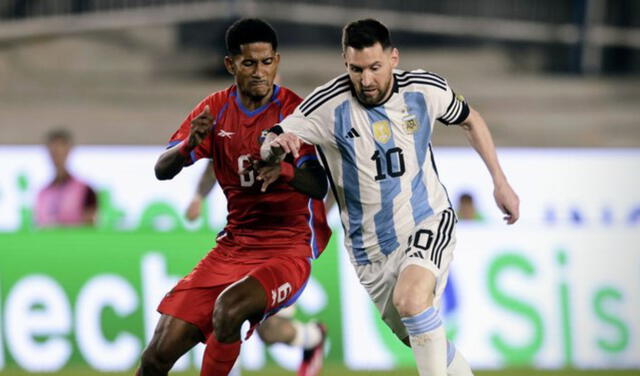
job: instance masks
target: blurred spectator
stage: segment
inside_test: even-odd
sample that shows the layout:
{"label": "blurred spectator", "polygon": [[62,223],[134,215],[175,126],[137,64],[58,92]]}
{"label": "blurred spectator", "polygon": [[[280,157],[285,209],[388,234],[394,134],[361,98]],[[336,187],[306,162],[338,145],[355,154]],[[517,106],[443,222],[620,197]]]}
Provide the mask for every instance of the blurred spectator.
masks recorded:
{"label": "blurred spectator", "polygon": [[484,219],[480,213],[477,210],[475,206],[473,196],[469,193],[465,192],[460,195],[458,200],[457,211],[458,219],[466,221],[483,221]]}
{"label": "blurred spectator", "polygon": [[46,144],[54,169],[55,174],[53,180],[38,193],[35,209],[36,225],[40,227],[53,227],[62,226],[67,227],[91,225],[95,223],[97,207],[97,199],[95,191],[85,183],[72,176],[66,166],[68,157],[72,147],[72,135],[66,130],[60,129],[49,132],[46,138]]}

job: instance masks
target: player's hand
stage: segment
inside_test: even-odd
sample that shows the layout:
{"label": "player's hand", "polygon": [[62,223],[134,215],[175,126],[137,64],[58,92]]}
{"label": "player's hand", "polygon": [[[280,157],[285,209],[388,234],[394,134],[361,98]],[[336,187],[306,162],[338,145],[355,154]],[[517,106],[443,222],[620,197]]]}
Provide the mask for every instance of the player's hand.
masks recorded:
{"label": "player's hand", "polygon": [[214,119],[210,112],[209,106],[207,104],[204,110],[197,116],[191,120],[190,130],[188,142],[190,148],[194,148],[200,144],[207,136],[213,127],[214,123]]}
{"label": "player's hand", "polygon": [[258,174],[257,176],[257,180],[262,181],[261,191],[265,192],[269,185],[276,181],[280,177],[281,171],[281,167],[279,163],[275,164],[266,164],[263,162],[257,162],[254,167]]}
{"label": "player's hand", "polygon": [[185,217],[190,221],[193,221],[199,218],[201,213],[202,201],[202,197],[199,196],[201,195],[195,195],[194,197],[188,206],[185,213]]}
{"label": "player's hand", "polygon": [[291,133],[283,133],[273,140],[270,144],[271,150],[273,154],[277,155],[279,148],[286,154],[291,153],[294,158],[298,158],[299,154],[299,150],[303,141],[295,135]]}
{"label": "player's hand", "polygon": [[519,219],[519,198],[506,180],[499,183],[494,186],[494,196],[496,203],[500,209],[505,215],[503,218],[509,226],[514,223]]}
{"label": "player's hand", "polygon": [[261,146],[260,151],[260,156],[263,162],[272,164],[277,163],[283,160],[285,156],[284,150],[279,147],[272,148],[271,143],[278,137],[275,133],[269,132],[266,136]]}

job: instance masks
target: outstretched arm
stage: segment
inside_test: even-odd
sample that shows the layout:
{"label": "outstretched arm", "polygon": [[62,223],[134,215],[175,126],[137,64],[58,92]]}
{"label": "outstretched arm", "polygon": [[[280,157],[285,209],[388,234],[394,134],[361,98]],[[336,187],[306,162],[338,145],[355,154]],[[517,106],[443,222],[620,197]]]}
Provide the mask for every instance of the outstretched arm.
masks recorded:
{"label": "outstretched arm", "polygon": [[496,203],[500,209],[505,215],[504,218],[508,224],[513,224],[519,219],[519,198],[509,184],[498,160],[493,140],[487,124],[479,113],[471,107],[469,115],[461,124],[471,145],[482,158],[490,173],[493,180],[494,188],[494,196]]}
{"label": "outstretched arm", "polygon": [[201,212],[202,202],[207,195],[211,192],[217,180],[213,168],[213,161],[209,161],[199,180],[196,191],[185,213],[185,216],[188,220],[193,221],[199,217]]}
{"label": "outstretched arm", "polygon": [[155,175],[160,180],[167,180],[171,179],[180,172],[185,164],[190,158],[189,154],[207,137],[213,125],[214,120],[210,112],[208,104],[201,114],[194,118],[191,122],[189,136],[188,138],[161,154],[155,166]]}
{"label": "outstretched arm", "polygon": [[302,139],[291,133],[282,133],[282,129],[278,126],[275,126],[266,136],[261,146],[260,153],[262,160],[268,163],[276,163],[282,161],[287,154],[291,153],[295,159],[299,157],[299,150],[302,145]]}

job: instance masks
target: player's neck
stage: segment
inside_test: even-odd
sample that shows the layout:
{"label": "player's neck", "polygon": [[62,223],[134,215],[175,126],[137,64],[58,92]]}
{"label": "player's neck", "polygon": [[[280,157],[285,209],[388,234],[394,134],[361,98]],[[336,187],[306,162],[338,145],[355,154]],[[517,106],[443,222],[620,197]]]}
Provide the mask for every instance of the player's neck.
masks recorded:
{"label": "player's neck", "polygon": [[270,101],[273,94],[273,86],[270,91],[264,96],[259,98],[250,96],[243,94],[239,89],[237,94],[240,102],[248,111],[253,111],[265,105]]}

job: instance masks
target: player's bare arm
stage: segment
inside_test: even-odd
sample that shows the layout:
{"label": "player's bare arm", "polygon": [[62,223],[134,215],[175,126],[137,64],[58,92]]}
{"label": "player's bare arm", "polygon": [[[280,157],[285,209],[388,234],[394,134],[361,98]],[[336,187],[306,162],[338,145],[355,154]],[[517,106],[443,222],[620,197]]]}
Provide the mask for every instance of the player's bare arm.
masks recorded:
{"label": "player's bare arm", "polygon": [[263,182],[261,189],[264,193],[268,186],[280,178],[284,179],[289,184],[298,191],[316,199],[323,199],[328,190],[326,174],[321,165],[315,160],[311,160],[303,163],[298,169],[287,162],[283,162],[272,164],[259,163],[256,167],[258,174],[257,179]]}
{"label": "player's bare arm", "polygon": [[181,171],[190,154],[207,136],[211,130],[214,123],[214,120],[208,105],[207,105],[203,111],[191,121],[189,137],[185,140],[164,152],[158,159],[155,166],[155,171],[156,177],[160,180],[166,180],[171,179]]}
{"label": "player's bare arm", "polygon": [[480,113],[470,107],[470,113],[466,120],[461,124],[471,145],[482,158],[490,173],[494,184],[494,197],[497,205],[505,215],[504,219],[508,225],[515,223],[519,217],[519,198],[510,185],[499,163],[491,134],[487,125]]}
{"label": "player's bare arm", "polygon": [[185,216],[189,221],[193,221],[199,218],[201,213],[202,203],[204,199],[212,190],[217,180],[213,168],[213,161],[210,160],[207,166],[203,172],[198,183],[196,191],[185,212]]}

